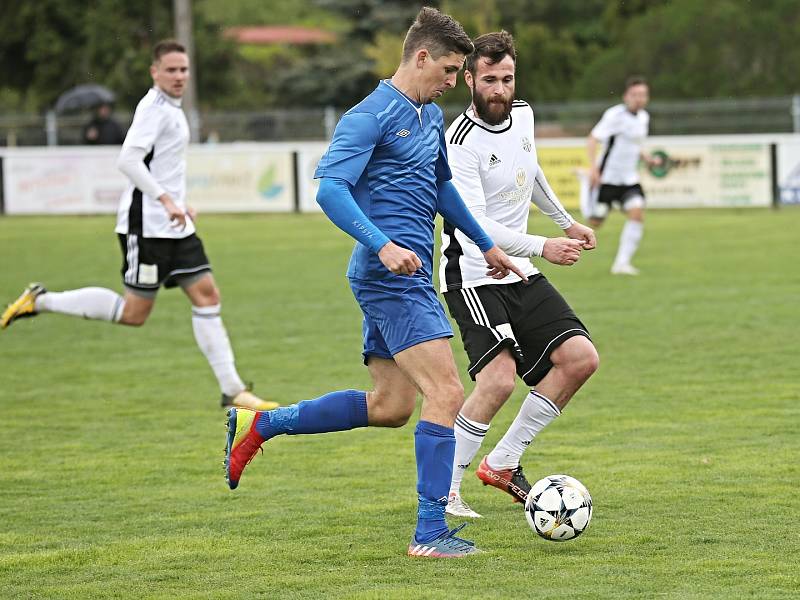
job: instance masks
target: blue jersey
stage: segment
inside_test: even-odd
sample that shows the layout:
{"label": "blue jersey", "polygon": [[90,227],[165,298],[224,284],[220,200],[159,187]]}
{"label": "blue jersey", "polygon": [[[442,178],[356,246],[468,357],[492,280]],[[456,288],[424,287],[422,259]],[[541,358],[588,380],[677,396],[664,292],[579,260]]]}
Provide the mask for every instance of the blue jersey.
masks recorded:
{"label": "blue jersey", "polygon": [[[423,265],[413,277],[423,277],[432,282],[432,256],[434,241],[434,221],[437,210],[438,182],[452,179],[447,159],[442,110],[434,104],[418,104],[399,91],[388,81],[381,81],[377,88],[361,102],[344,114],[337,126],[330,146],[317,167],[314,178],[338,178],[347,182],[359,207],[372,223],[395,243],[416,253]],[[381,262],[376,253],[358,241],[352,254],[347,274],[351,279],[374,280],[402,277],[391,273]]]}

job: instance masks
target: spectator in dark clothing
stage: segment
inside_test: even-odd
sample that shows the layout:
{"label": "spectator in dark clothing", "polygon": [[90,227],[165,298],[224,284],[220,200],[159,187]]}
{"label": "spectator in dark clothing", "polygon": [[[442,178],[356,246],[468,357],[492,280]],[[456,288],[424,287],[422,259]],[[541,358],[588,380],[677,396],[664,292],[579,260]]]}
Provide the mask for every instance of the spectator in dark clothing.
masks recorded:
{"label": "spectator in dark clothing", "polygon": [[82,140],[84,144],[91,145],[121,145],[125,138],[125,131],[122,127],[111,115],[113,109],[110,104],[103,104],[97,107],[95,115],[90,122],[84,126],[82,134]]}

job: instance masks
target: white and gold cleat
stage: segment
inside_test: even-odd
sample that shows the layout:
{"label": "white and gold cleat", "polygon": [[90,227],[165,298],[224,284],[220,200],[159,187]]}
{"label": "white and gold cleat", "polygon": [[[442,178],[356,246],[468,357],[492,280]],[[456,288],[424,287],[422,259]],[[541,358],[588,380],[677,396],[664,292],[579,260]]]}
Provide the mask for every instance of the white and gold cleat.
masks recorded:
{"label": "white and gold cleat", "polygon": [[46,290],[42,284],[38,283],[30,283],[17,299],[7,307],[0,317],[0,329],[5,329],[14,321],[20,318],[34,317],[38,314],[35,307],[35,300],[40,295],[46,293]]}
{"label": "white and gold cleat", "polygon": [[234,396],[230,396],[223,394],[221,402],[223,408],[230,408],[232,407],[245,408],[257,411],[263,411],[272,410],[280,406],[278,402],[265,400],[260,398],[254,394],[248,388]]}

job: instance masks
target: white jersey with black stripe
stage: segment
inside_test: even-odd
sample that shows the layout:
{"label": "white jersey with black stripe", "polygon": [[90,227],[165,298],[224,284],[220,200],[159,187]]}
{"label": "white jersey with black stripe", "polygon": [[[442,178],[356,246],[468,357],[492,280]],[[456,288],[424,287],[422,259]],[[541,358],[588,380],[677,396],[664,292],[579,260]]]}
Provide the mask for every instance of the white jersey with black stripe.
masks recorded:
{"label": "white jersey with black stripe", "polygon": [[605,149],[598,163],[601,173],[601,183],[612,185],[633,185],[639,183],[638,165],[643,143],[648,134],[649,124],[649,114],[643,109],[633,113],[627,109],[624,104],[618,104],[607,109],[600,120],[591,131],[591,135],[605,145]]}
{"label": "white jersey with black stripe", "polygon": [[[172,98],[154,86],[138,103],[131,126],[122,147],[134,147],[146,150],[145,164],[153,177],[179,208],[186,210],[186,151],[190,137],[190,130],[179,99]],[[133,234],[148,238],[166,238],[177,239],[187,237],[195,232],[194,224],[188,218],[184,229],[173,227],[167,213],[160,201],[145,194],[130,182],[121,197],[117,217],[116,233]]]}
{"label": "white jersey with black stripe", "polygon": [[[446,131],[448,160],[453,176],[452,181],[472,213],[480,221],[484,217],[498,223],[515,235],[526,234],[532,197],[537,197],[536,204],[564,228],[568,227],[573,221],[553,193],[539,166],[534,140],[534,117],[532,109],[526,102],[515,100],[508,120],[499,125],[491,126],[482,121],[471,108],[457,118]],[[441,292],[490,284],[505,284],[521,281],[513,272],[500,281],[488,277],[486,261],[480,249],[460,231],[447,223],[443,226],[440,266],[440,288]],[[539,273],[527,256],[513,255],[507,250],[512,261],[527,277]]]}

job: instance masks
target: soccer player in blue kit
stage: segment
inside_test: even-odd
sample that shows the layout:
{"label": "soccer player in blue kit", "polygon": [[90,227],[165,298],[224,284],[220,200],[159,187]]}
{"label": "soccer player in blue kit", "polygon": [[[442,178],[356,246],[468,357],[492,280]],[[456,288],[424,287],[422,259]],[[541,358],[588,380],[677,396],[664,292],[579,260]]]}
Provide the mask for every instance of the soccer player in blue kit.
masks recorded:
{"label": "soccer player in blue kit", "polygon": [[456,85],[456,76],[474,45],[461,26],[450,17],[426,6],[418,14],[405,39],[401,64],[391,79],[382,81],[375,90],[343,116],[314,176],[321,179],[317,200],[331,221],[357,240],[347,271],[351,289],[363,312],[364,359],[374,383],[373,391],[343,390],[271,411],[255,411],[237,408],[229,410],[225,468],[229,487],[237,488],[242,472],[264,442],[278,434],[307,434],[347,430],[366,426],[399,427],[407,423],[414,410],[418,391],[423,397],[420,420],[415,431],[418,504],[417,526],[407,554],[422,557],[463,557],[478,551],[473,543],[455,535],[460,528],[449,530],[444,518],[455,450],[454,420],[463,402],[463,391],[449,343],[452,331],[433,286],[432,254],[435,216],[437,211],[472,239],[483,252],[489,275],[500,279],[512,271],[526,278],[484,232],[464,204],[452,183],[447,159],[442,111],[431,102]]}

